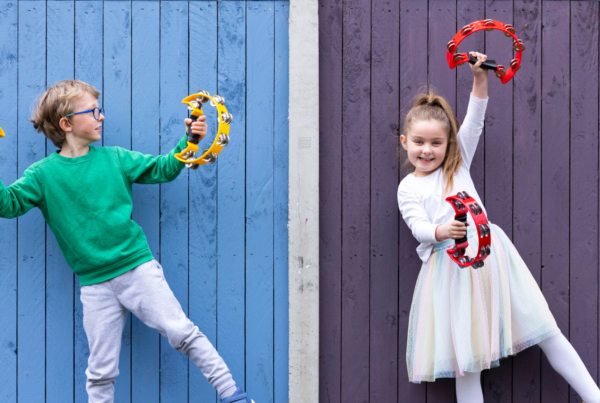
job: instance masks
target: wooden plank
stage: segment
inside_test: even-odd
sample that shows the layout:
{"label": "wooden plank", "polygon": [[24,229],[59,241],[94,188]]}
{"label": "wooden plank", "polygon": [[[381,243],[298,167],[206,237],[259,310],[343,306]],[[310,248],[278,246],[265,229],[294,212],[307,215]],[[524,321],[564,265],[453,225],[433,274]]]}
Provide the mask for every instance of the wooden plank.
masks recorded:
{"label": "wooden plank", "polygon": [[[598,378],[598,105],[598,2],[577,1],[571,3],[571,72],[573,78],[570,83],[571,90],[570,171],[570,236],[570,341],[581,357],[592,377],[596,382]],[[579,399],[571,387],[570,398],[573,402]]]}
{"label": "wooden plank", "polygon": [[[17,219],[18,232],[17,237],[19,259],[17,265],[17,307],[18,317],[17,338],[19,351],[17,366],[17,378],[18,396],[20,401],[45,401],[45,360],[40,358],[45,356],[45,225],[40,209],[34,209],[27,214]],[[36,68],[19,68],[18,93],[18,174],[19,178],[29,166],[45,157],[45,139],[36,132],[29,120],[31,113],[30,106],[45,91],[46,51],[45,37],[46,25],[46,1],[30,1],[19,4],[18,16],[19,20],[18,53],[19,66],[36,66]]]}
{"label": "wooden plank", "polygon": [[[103,39],[104,49],[103,54],[104,68],[104,107],[111,111],[108,117],[103,123],[103,145],[108,146],[117,146],[131,150],[131,108],[132,104],[131,93],[131,1],[107,1],[104,7],[104,35]],[[131,379],[132,375],[131,366],[131,314],[128,314],[123,333],[119,361],[119,374],[115,388],[115,400],[122,402],[131,402]]]}
{"label": "wooden plank", "polygon": [[264,402],[273,402],[273,258],[274,233],[273,210],[273,174],[274,68],[274,3],[270,1],[247,2],[247,98],[252,101],[247,104],[247,129],[253,135],[248,137],[246,151],[246,341],[246,358],[247,390],[254,400]]}
{"label": "wooden plank", "polygon": [[246,4],[242,1],[220,1],[218,5],[218,93],[226,99],[228,111],[233,115],[229,144],[220,159],[227,163],[220,163],[217,168],[218,172],[217,221],[219,225],[219,234],[217,242],[218,255],[217,318],[218,350],[230,369],[235,381],[240,388],[246,389],[245,373],[245,254],[245,134],[246,120],[245,116],[246,94],[245,74],[246,68],[246,41],[245,37],[246,17]]}
{"label": "wooden plank", "polygon": [[[73,402],[74,376],[73,372],[74,350],[74,322],[73,317],[75,276],[63,257],[54,235],[46,224],[46,347],[46,401]],[[47,68],[46,81],[48,87],[61,80],[74,78],[75,49],[74,26],[75,22],[73,1],[48,1],[47,6]],[[50,140],[46,140],[46,156],[54,153],[57,149]]]}
{"label": "wooden plank", "polygon": [[[531,2],[516,0],[514,7],[514,24],[518,37],[528,45],[523,53],[522,66],[513,79],[514,85],[514,161],[513,166],[514,176],[513,229],[514,244],[539,286],[541,279],[541,116],[541,34],[541,19],[536,17],[541,13],[541,1]],[[540,401],[541,364],[539,347],[527,349],[514,357],[512,395],[513,403]],[[490,74],[490,79],[496,78]]]}
{"label": "wooden plank", "polygon": [[274,217],[274,390],[274,402],[288,403],[289,377],[289,314],[288,237],[289,171],[289,25],[290,2],[286,0],[276,0],[274,4],[275,16],[275,45],[274,64],[275,84],[274,107],[274,130],[273,134],[274,152],[274,170],[273,174],[274,186],[274,197],[273,201]]}
{"label": "wooden plank", "polygon": [[[103,2],[91,1],[77,1],[75,5],[75,78],[91,84],[99,91],[103,91],[103,66],[101,62],[103,55],[103,49],[101,45],[103,41],[103,28],[102,24],[103,14]],[[76,278],[75,299],[75,376],[74,385],[76,402],[87,402],[88,398],[85,386],[87,379],[85,373],[89,356],[89,347],[87,338],[83,328],[83,311],[80,299],[80,291],[79,280]],[[99,100],[99,105],[103,106],[103,93]],[[102,146],[98,141],[94,146]],[[97,46],[90,46],[90,44],[97,44]]]}
{"label": "wooden plank", "polygon": [[[541,35],[543,62],[541,66],[542,84],[542,157],[541,165],[542,195],[541,211],[542,227],[541,247],[542,253],[541,287],[550,309],[562,333],[568,337],[569,333],[569,280],[570,244],[569,222],[570,200],[569,188],[570,102],[570,59],[563,56],[570,54],[570,1],[543,1],[542,6],[542,20]],[[546,357],[542,353],[541,384],[541,402],[556,403],[568,401],[568,384],[550,365]]]}
{"label": "wooden plank", "polygon": [[[188,3],[184,1],[161,2],[160,93],[160,152],[164,155],[175,147],[185,133],[185,126],[183,120],[186,116],[185,108],[181,104],[182,94],[187,95],[188,87]],[[188,220],[189,216],[188,203],[188,173],[186,169],[175,181],[161,185],[161,236],[160,240],[161,260],[166,279],[186,314],[188,313]],[[186,402],[188,398],[188,358],[171,347],[166,338],[161,338],[161,402]]]}
{"label": "wooden plank", "polygon": [[[160,2],[132,2],[132,103],[131,107],[132,125],[132,149],[145,154],[158,155],[160,151],[159,53],[160,35]],[[146,326],[134,315],[132,322],[132,403],[158,403],[160,382],[160,357],[159,353],[160,333]],[[133,218],[142,228],[154,257],[160,260],[160,187],[135,184],[132,191],[133,205]]]}
{"label": "wooden plank", "polygon": [[[456,107],[458,120],[462,123],[466,114],[473,86],[473,77],[472,70],[463,65],[456,68],[457,81],[456,90],[457,94]],[[485,206],[484,170],[485,166],[484,158],[485,136],[485,126],[484,133],[481,134],[471,165],[470,173],[476,189]],[[481,20],[485,18],[485,2],[474,2],[471,0],[457,0],[457,30],[472,22]],[[465,52],[476,51],[485,54],[485,47],[484,34],[480,32],[464,39],[461,43],[459,52]],[[495,79],[492,72],[488,74],[490,80]],[[491,50],[492,55],[487,55],[493,60],[495,51]]]}
{"label": "wooden plank", "polygon": [[[447,67],[446,56],[446,43],[456,34],[456,1],[438,0],[429,1],[428,49],[428,84],[436,93],[445,98],[456,114],[456,69],[452,70]],[[455,380],[451,378],[442,378],[427,384],[427,401],[438,403],[453,403],[455,399]],[[468,68],[466,65],[461,68]]]}
{"label": "wooden plank", "polygon": [[[3,252],[0,261],[0,324],[0,361],[4,364],[0,366],[0,401],[8,403],[17,403],[17,260],[17,220],[11,220],[0,218],[0,248]],[[18,100],[18,12],[19,4],[15,2],[0,2],[0,52],[3,56],[0,62],[0,109],[6,111],[14,111]],[[0,178],[4,186],[8,186],[18,179],[17,167],[18,125],[17,113],[12,112],[1,116],[0,125],[7,136],[0,140]]]}
{"label": "wooden plank", "polygon": [[342,1],[328,0],[319,0],[319,26],[320,60],[319,73],[320,77],[319,86],[320,117],[319,156],[320,160],[319,181],[320,185],[319,218],[320,228],[319,233],[320,303],[319,326],[320,350],[319,377],[319,401],[329,403],[341,403],[341,328],[342,310],[341,306],[342,240],[341,224],[342,212],[342,24]]}
{"label": "wooden plank", "polygon": [[[189,173],[190,213],[190,272],[189,276],[190,298],[190,318],[214,345],[217,341],[217,238],[218,234],[217,211],[217,164],[221,162],[219,158],[216,164],[207,164]],[[202,31],[202,35],[190,35],[190,79],[188,93],[194,93],[200,89],[206,90],[213,95],[217,93],[217,2],[213,1],[189,2],[190,14],[190,29]],[[216,392],[196,366],[190,360],[190,394],[195,400],[205,402],[217,402]],[[209,129],[206,139],[200,143],[200,150],[208,149],[216,136],[217,118],[216,109],[206,103],[204,108]],[[227,148],[222,153],[227,156]]]}
{"label": "wooden plank", "polygon": [[370,304],[370,386],[369,390],[371,402],[396,402],[398,398],[398,222],[399,215],[397,199],[398,169],[397,149],[398,145],[399,97],[399,45],[400,37],[398,21],[400,16],[400,6],[397,0],[374,0],[372,4],[372,46],[371,83],[374,96],[371,97],[371,156],[370,183],[371,213]]}
{"label": "wooden plank", "polygon": [[370,67],[371,47],[371,2],[366,0],[352,0],[343,3],[343,109],[342,127],[343,131],[342,146],[343,159],[342,164],[342,337],[341,401],[367,401],[369,397],[369,277],[370,255],[369,246],[370,220],[370,121],[371,71]]}
{"label": "wooden plank", "polygon": [[[427,82],[427,32],[428,10],[424,2],[417,0],[402,0],[400,14],[400,110],[401,114],[400,131],[403,132],[404,118],[411,106],[413,99]],[[406,359],[407,336],[411,304],[416,282],[422,262],[416,252],[418,243],[399,214],[400,227],[399,236],[399,323],[398,402],[407,402],[424,403],[426,399],[427,384],[416,385],[408,382]],[[404,168],[407,161],[406,152],[400,152],[399,165],[400,181],[411,169]]]}
{"label": "wooden plank", "polygon": [[[511,106],[513,101],[512,83],[504,85],[494,76],[490,76],[489,83],[489,94],[491,94],[486,113],[485,172],[485,204],[490,221],[498,225],[507,235],[511,240],[513,235],[513,150],[512,134],[513,130],[513,115]],[[499,403],[510,402],[512,398],[512,357],[500,362],[500,367],[483,373],[484,398],[488,400],[496,399]],[[486,41],[485,46],[487,52],[493,54],[493,58],[503,65],[508,67],[513,55],[511,43],[502,33],[493,31],[485,34]],[[491,0],[486,0],[486,17],[506,23],[513,24],[513,7],[512,2],[499,2]]]}

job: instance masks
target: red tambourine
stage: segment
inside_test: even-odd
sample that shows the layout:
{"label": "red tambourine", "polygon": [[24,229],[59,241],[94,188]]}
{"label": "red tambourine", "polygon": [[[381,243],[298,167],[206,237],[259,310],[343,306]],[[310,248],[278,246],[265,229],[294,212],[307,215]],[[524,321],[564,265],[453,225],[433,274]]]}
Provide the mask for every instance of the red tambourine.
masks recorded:
{"label": "red tambourine", "polygon": [[481,66],[481,68],[495,70],[495,74],[501,81],[504,84],[511,80],[520,67],[522,54],[525,48],[523,42],[517,38],[514,27],[512,25],[489,19],[474,22],[467,25],[460,30],[447,45],[447,61],[451,69],[468,62],[472,64],[476,63],[477,59],[472,57],[467,53],[457,53],[458,46],[463,39],[472,34],[479,31],[484,30],[490,31],[495,30],[499,30],[504,32],[505,36],[513,38],[513,50],[517,52],[515,57],[510,63],[510,67],[507,71],[503,66],[498,64],[493,60],[486,60]]}
{"label": "red tambourine", "polygon": [[446,201],[450,203],[455,211],[455,219],[466,224],[467,220],[467,211],[471,214],[476,226],[478,235],[478,247],[475,249],[479,251],[475,259],[465,255],[465,251],[469,244],[466,236],[463,238],[455,240],[455,246],[446,250],[451,259],[461,267],[466,267],[471,266],[476,269],[482,267],[485,259],[490,253],[491,240],[489,223],[483,210],[476,200],[463,191],[454,196],[447,197]]}

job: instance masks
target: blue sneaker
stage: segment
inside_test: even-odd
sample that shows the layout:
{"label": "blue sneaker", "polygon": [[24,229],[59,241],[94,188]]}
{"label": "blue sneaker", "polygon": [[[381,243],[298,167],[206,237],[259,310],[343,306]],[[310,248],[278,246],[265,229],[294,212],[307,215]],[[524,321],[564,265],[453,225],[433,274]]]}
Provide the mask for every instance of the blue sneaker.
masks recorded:
{"label": "blue sneaker", "polygon": [[223,399],[221,399],[221,403],[255,403],[252,399],[248,399],[247,394],[248,393],[243,392],[239,387],[235,390],[237,391],[232,395]]}

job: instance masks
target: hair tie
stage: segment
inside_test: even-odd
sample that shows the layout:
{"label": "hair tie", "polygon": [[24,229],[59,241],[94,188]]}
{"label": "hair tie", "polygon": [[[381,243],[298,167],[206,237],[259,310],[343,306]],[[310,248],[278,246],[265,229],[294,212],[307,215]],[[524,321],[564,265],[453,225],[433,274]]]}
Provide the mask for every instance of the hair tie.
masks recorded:
{"label": "hair tie", "polygon": [[426,105],[432,106],[436,106],[442,108],[443,110],[443,107],[439,104],[434,104],[430,102],[426,102]]}

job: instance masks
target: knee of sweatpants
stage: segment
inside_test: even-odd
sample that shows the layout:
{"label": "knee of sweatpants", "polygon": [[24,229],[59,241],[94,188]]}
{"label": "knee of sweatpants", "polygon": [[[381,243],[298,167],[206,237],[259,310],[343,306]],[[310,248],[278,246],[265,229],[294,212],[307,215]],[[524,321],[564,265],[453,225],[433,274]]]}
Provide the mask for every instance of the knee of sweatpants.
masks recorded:
{"label": "knee of sweatpants", "polygon": [[170,329],[167,330],[167,337],[170,345],[175,349],[184,353],[185,353],[194,340],[200,337],[205,337],[199,330],[187,317],[185,323],[179,323],[178,326],[174,326]]}

